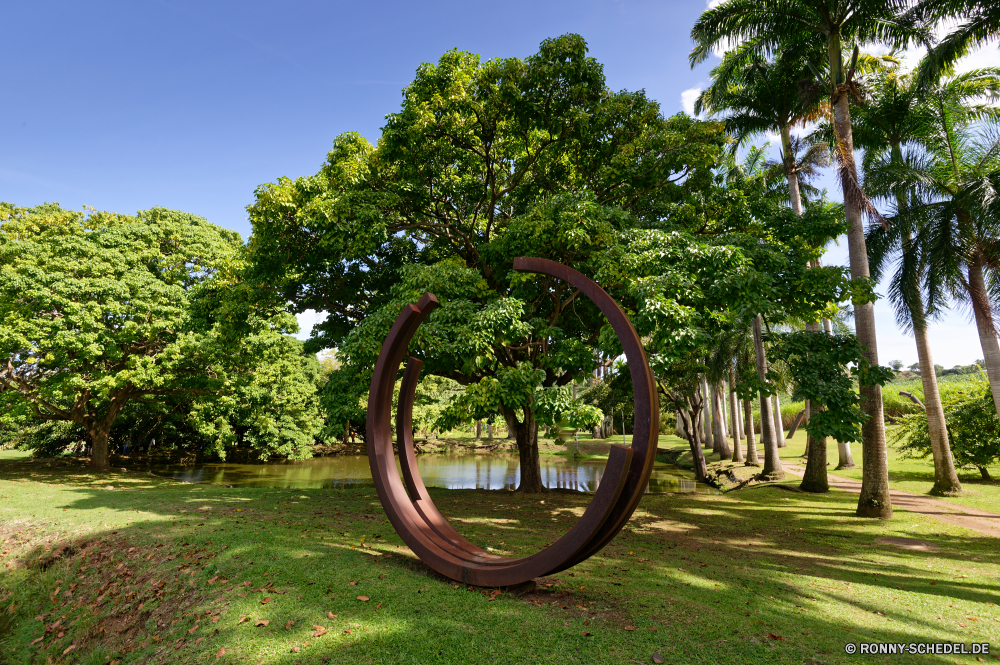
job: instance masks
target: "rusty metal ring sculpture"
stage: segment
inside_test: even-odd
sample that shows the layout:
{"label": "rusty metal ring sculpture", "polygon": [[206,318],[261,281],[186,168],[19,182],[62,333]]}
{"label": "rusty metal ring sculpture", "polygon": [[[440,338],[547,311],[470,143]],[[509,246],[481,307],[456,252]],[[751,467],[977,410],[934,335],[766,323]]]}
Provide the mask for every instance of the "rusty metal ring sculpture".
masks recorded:
{"label": "rusty metal ring sculpture", "polygon": [[602,480],[583,516],[562,538],[540,552],[521,558],[507,558],[485,551],[459,535],[434,505],[418,473],[412,438],[412,406],[422,361],[411,356],[403,376],[397,410],[396,429],[399,439],[401,477],[396,465],[390,425],[392,394],[401,361],[417,328],[438,303],[436,296],[427,292],[418,303],[405,305],[384,341],[371,382],[367,414],[368,457],[379,499],[399,537],[430,567],[455,581],[478,586],[507,586],[526,582],[536,577],[562,571],[590,557],[609,543],[631,517],[647,487],[656,453],[659,409],[654,380],[638,334],[618,304],[597,284],[574,269],[546,259],[521,257],[514,260],[514,271],[545,274],[566,281],[588,297],[607,318],[622,345],[631,373],[635,410],[635,425],[631,447],[612,445]]}

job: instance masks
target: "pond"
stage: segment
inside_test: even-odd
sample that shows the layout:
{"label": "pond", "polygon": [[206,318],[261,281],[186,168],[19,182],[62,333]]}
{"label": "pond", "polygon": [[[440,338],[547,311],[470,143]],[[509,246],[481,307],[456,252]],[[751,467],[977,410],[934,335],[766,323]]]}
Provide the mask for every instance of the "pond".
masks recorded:
{"label": "pond", "polygon": [[[150,470],[157,475],[169,477],[185,482],[276,488],[340,488],[348,486],[374,486],[367,457],[360,455],[319,457],[303,461],[260,464],[210,463],[186,466],[176,465],[153,465]],[[418,467],[426,486],[449,489],[515,489],[519,481],[519,461],[516,453],[499,452],[488,454],[460,453],[429,453],[417,456]],[[575,459],[559,456],[541,456],[542,481],[546,487],[591,492],[598,488],[606,463],[604,459]],[[656,462],[647,492],[715,492],[713,488],[694,481],[693,473],[664,463]]]}

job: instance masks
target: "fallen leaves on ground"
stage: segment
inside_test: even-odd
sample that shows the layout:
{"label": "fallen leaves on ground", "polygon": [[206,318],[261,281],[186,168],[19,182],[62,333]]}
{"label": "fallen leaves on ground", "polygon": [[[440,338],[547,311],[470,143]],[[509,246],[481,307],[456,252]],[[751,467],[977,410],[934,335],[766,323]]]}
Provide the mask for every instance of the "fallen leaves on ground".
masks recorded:
{"label": "fallen leaves on ground", "polygon": [[370,600],[371,599],[367,596],[357,596],[357,600],[364,602],[366,602]]}
{"label": "fallen leaves on ground", "polygon": [[254,623],[255,627],[267,627],[269,624],[269,620],[258,620],[258,621]]}

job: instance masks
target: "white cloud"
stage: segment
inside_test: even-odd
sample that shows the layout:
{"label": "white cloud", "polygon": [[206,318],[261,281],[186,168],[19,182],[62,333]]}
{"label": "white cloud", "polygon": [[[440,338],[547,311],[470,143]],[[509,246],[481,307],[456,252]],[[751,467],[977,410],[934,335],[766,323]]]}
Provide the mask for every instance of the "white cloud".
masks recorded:
{"label": "white cloud", "polygon": [[326,312],[319,312],[310,309],[295,315],[300,327],[299,332],[294,335],[297,339],[304,340],[308,339],[314,326],[324,321],[328,315]]}
{"label": "white cloud", "polygon": [[725,0],[708,0],[707,5],[707,9],[712,9],[720,5]]}
{"label": "white cloud", "polygon": [[702,91],[702,87],[695,87],[683,91],[681,94],[681,105],[684,112],[691,116],[695,116],[694,109],[695,103]]}

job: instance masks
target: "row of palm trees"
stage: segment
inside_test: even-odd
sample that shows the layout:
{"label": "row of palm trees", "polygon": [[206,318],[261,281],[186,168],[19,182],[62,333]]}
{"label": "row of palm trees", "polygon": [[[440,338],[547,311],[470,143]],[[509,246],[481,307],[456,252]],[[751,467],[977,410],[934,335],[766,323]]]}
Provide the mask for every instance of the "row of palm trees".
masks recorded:
{"label": "row of palm trees", "polygon": [[[877,280],[895,264],[890,293],[899,321],[915,333],[935,462],[935,493],[952,494],[961,490],[951,456],[927,335],[927,321],[954,300],[969,304],[975,316],[996,406],[1000,415],[1000,356],[992,310],[1000,291],[1000,246],[996,227],[1000,209],[1000,128],[993,103],[1000,94],[1000,71],[990,69],[952,77],[955,61],[1000,33],[1000,3],[972,0],[727,0],[703,13],[692,30],[691,66],[699,64],[717,48],[732,46],[712,73],[713,83],[699,98],[695,110],[723,117],[737,147],[769,131],[780,135],[781,164],[792,208],[801,215],[809,177],[832,156],[843,192],[852,280]],[[868,417],[862,431],[863,478],[857,513],[869,517],[891,517],[885,430],[880,386],[860,387],[862,407]],[[870,363],[878,364],[873,302],[854,303],[855,330]],[[913,73],[902,72],[892,55],[879,57],[862,54],[862,45],[885,45],[896,51],[914,45],[928,46],[928,55]],[[939,24],[957,20],[957,28],[935,45],[932,37]],[[820,127],[804,140],[794,138],[793,127],[817,122]],[[861,174],[855,159],[855,147],[865,150]],[[873,201],[892,212],[883,217]],[[864,219],[877,222],[865,233]]]}

